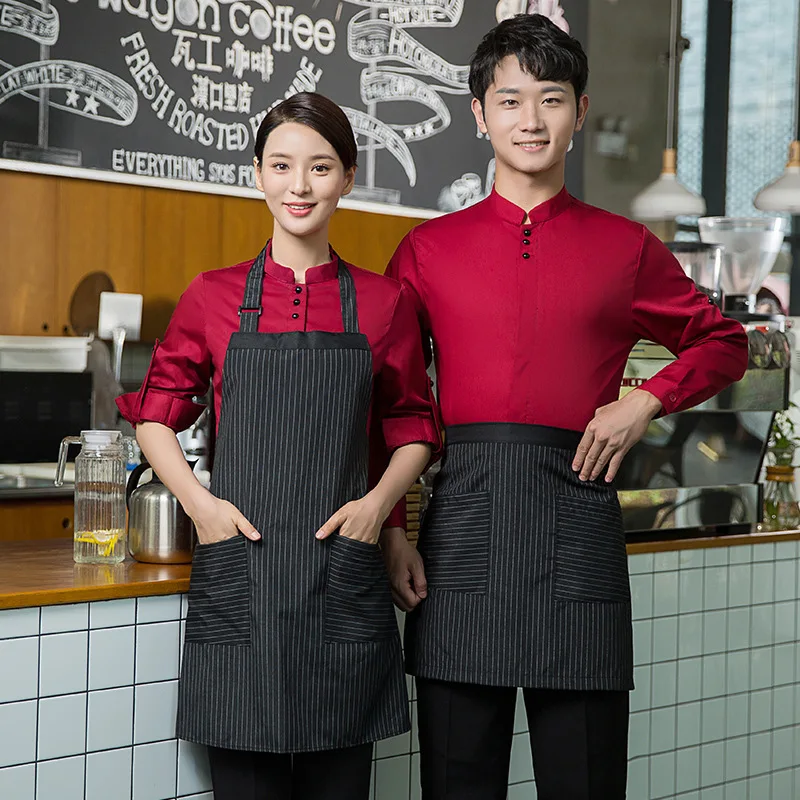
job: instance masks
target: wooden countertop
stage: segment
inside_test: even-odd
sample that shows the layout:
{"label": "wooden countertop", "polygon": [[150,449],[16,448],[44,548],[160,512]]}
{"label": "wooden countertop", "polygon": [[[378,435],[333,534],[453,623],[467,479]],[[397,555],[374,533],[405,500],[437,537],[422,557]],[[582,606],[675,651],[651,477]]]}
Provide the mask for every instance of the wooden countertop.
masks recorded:
{"label": "wooden countertop", "polygon": [[727,547],[785,541],[800,540],[800,530],[777,531],[760,531],[757,526],[750,533],[719,535],[711,535],[700,532],[690,537],[664,540],[651,540],[639,542],[628,542],[627,547],[628,555],[643,553],[662,552],[691,549]]}
{"label": "wooden countertop", "polygon": [[190,565],[165,565],[145,564],[130,560],[117,565],[91,565],[75,564],[72,559],[73,549],[72,539],[49,539],[36,541],[0,542],[0,609],[14,608],[180,593],[188,591],[190,570]]}
{"label": "wooden countertop", "polygon": [[[75,564],[72,559],[73,544],[71,539],[49,539],[37,541],[0,542],[0,609],[6,609],[188,592],[191,565],[154,565],[128,560],[116,566]],[[686,539],[629,543],[628,555],[697,548],[720,547],[783,541],[800,540],[800,530],[777,532],[754,532],[747,534],[719,536],[702,536]]]}

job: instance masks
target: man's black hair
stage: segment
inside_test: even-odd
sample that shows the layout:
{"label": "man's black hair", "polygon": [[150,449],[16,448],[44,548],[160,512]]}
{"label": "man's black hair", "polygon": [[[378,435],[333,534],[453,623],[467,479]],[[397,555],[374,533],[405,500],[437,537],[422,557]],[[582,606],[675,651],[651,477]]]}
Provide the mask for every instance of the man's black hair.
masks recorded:
{"label": "man's black hair", "polygon": [[545,16],[538,14],[520,14],[501,22],[484,36],[470,62],[469,86],[473,95],[483,104],[487,90],[494,80],[497,67],[504,58],[514,55],[518,60],[522,70],[541,81],[568,82],[572,84],[577,100],[583,95],[588,78],[588,59],[580,42],[562,30]]}

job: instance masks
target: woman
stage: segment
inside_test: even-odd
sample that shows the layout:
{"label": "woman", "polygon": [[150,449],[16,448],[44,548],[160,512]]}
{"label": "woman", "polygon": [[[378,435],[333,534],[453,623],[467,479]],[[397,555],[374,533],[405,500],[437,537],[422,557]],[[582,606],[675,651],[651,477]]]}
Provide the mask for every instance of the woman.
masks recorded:
{"label": "woman", "polygon": [[[134,424],[145,456],[195,522],[199,543],[194,556],[179,696],[177,731],[181,738],[208,745],[215,800],[358,800],[369,795],[372,743],[408,730],[406,687],[390,589],[377,543],[381,526],[440,443],[414,313],[404,289],[388,278],[346,264],[328,249],[328,226],[339,199],[353,188],[357,152],[353,132],[343,110],[319,94],[303,93],[284,101],[263,119],[255,144],[256,181],[274,218],[274,236],[255,261],[199,275],[183,295],[139,393],[119,399],[123,415]],[[203,408],[191,401],[211,384],[220,424],[210,493],[201,487],[186,463],[174,433],[191,425]],[[377,426],[393,455],[381,478],[368,492],[369,429]]]}

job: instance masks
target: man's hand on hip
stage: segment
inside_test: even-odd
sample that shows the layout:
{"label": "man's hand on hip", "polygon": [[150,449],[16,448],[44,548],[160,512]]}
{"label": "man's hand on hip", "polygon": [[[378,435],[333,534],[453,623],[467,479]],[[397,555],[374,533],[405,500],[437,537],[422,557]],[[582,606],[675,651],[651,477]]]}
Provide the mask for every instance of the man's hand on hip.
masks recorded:
{"label": "man's hand on hip", "polygon": [[655,396],[644,390],[635,389],[619,400],[597,409],[594,417],[588,425],[579,445],[572,466],[574,471],[578,472],[581,480],[595,480],[607,466],[606,482],[613,480],[625,455],[644,435],[651,420],[661,410],[661,403]]}

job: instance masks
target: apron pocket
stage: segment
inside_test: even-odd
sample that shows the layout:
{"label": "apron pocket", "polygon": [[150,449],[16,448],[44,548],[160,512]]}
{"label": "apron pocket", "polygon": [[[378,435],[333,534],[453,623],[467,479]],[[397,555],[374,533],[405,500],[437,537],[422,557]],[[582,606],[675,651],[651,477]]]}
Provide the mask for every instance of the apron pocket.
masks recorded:
{"label": "apron pocket", "polygon": [[251,641],[250,589],[246,538],[240,534],[229,539],[206,545],[198,544],[194,553],[188,598],[189,604],[187,617],[185,641],[198,643],[249,646]]}
{"label": "apron pocket", "polygon": [[630,600],[627,554],[620,507],[615,496],[604,500],[594,495],[587,497],[560,495],[556,497],[557,531],[555,596],[563,600],[590,602],[624,602]]}
{"label": "apron pocket", "polygon": [[398,635],[398,627],[388,578],[379,546],[351,539],[338,534],[330,538],[329,567],[325,599],[326,617],[326,642],[366,642],[391,638]]}
{"label": "apron pocket", "polygon": [[433,496],[423,519],[420,543],[428,583],[431,589],[476,593],[486,593],[488,580],[490,524],[491,520],[490,497],[486,492],[466,494]]}

